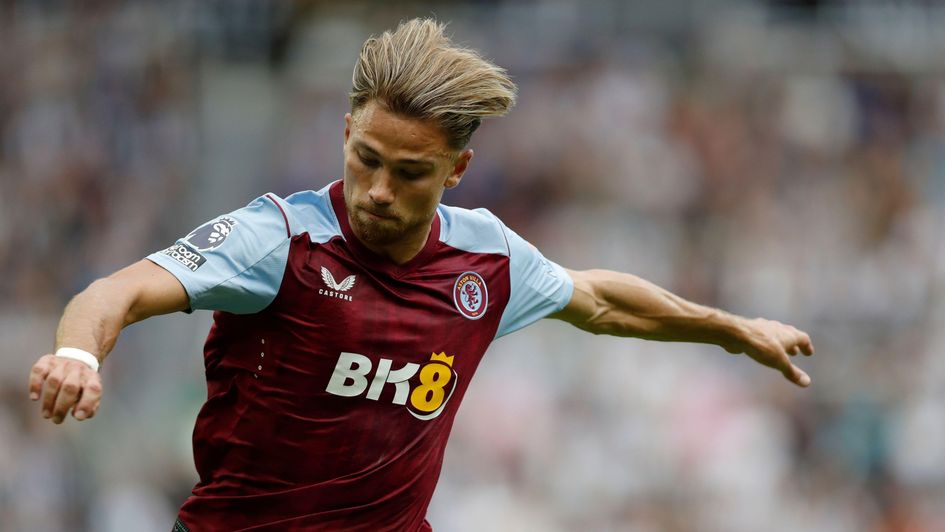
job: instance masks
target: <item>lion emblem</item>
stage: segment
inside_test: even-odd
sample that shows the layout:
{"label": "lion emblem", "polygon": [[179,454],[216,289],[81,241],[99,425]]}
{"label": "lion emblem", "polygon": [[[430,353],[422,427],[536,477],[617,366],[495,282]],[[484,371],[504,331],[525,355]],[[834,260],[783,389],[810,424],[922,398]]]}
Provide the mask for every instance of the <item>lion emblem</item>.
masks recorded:
{"label": "lion emblem", "polygon": [[466,306],[471,309],[477,308],[479,304],[479,291],[477,286],[473,283],[466,283],[463,288],[463,295],[466,300]]}
{"label": "lion emblem", "polygon": [[205,224],[197,229],[187,236],[186,241],[199,251],[204,251],[216,248],[221,245],[232,231],[237,222],[233,218],[227,217],[222,217]]}

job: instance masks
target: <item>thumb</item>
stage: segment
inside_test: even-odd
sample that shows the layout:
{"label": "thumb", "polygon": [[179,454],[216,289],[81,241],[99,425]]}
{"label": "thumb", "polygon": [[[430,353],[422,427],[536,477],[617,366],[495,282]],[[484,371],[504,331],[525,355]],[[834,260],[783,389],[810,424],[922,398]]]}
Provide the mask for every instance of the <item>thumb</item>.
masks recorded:
{"label": "thumb", "polygon": [[793,383],[801,387],[808,387],[811,383],[811,377],[802,370],[796,366],[788,362],[782,371],[783,376]]}

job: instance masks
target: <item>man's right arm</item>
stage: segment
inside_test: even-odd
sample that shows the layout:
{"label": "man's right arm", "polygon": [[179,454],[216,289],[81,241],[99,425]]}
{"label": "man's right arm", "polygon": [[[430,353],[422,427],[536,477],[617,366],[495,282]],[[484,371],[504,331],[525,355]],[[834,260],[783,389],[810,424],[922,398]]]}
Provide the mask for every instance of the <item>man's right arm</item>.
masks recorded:
{"label": "man's right arm", "polygon": [[[96,281],[72,299],[65,309],[57,330],[55,350],[64,347],[78,348],[93,354],[101,363],[112,349],[122,328],[152,316],[185,310],[189,307],[188,295],[178,279],[163,268],[148,260],[142,260],[107,277]],[[71,408],[74,417],[80,420],[93,417],[98,408],[102,392],[100,375],[84,363],[76,360],[47,354],[40,358],[30,371],[29,392],[32,400],[41,400],[44,417],[51,418],[55,424],[61,423]]]}
{"label": "man's right arm", "polygon": [[[289,221],[293,216],[288,204],[272,194],[265,194],[242,208],[203,224],[170,247],[92,284],[67,305],[57,331],[55,348],[73,348],[89,352],[101,362],[113,347],[122,328],[151,316],[189,309],[220,310],[242,314],[258,312],[267,306],[278,292],[287,263],[291,232]],[[29,389],[32,400],[41,400],[44,416],[60,424],[71,409],[75,418],[80,420],[92,417],[98,408],[102,390],[99,374],[84,362],[49,354],[40,358],[31,371]]]}

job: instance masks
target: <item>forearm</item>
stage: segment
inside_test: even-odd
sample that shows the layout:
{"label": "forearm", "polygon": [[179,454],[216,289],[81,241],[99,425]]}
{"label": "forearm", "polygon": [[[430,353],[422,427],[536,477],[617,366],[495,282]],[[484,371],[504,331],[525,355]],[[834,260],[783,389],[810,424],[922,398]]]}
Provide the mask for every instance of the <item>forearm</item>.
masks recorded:
{"label": "forearm", "polygon": [[745,334],[744,319],[725,312],[688,301],[652,283],[633,275],[604,270],[590,270],[579,274],[583,276],[575,285],[576,299],[586,301],[588,307],[582,315],[583,319],[572,323],[584,330],[597,334],[644,338],[650,340],[708,343],[728,347],[742,339]]}
{"label": "forearm", "polygon": [[73,347],[92,352],[102,361],[114,346],[120,332],[123,327],[152,316],[188,309],[189,301],[181,284],[166,270],[146,260],[142,260],[113,274],[107,278],[96,281],[72,300],[65,309],[57,330],[56,347]]}
{"label": "forearm", "polygon": [[85,350],[97,356],[101,362],[112,349],[122,328],[133,320],[130,312],[133,301],[129,295],[123,291],[120,283],[106,278],[94,282],[85,290],[73,298],[65,309],[56,332],[56,348],[65,347],[72,347]]}
{"label": "forearm", "polygon": [[[76,348],[92,353],[101,363],[113,347],[123,327],[154,315],[188,309],[189,303],[184,287],[169,272],[147,260],[142,260],[103,279],[96,281],[70,301],[63,313],[56,333],[56,349],[63,347]],[[40,357],[31,369],[29,384],[30,398],[36,400],[42,399],[43,416],[58,424],[62,422],[70,409],[77,420],[92,418],[98,409],[102,394],[101,378],[92,361],[76,360],[69,356],[56,356],[50,353]]]}
{"label": "forearm", "polygon": [[592,333],[637,337],[651,340],[707,343],[718,345],[731,353],[744,353],[759,363],[779,370],[789,380],[800,386],[809,386],[811,377],[790,362],[789,357],[797,354],[812,355],[814,350],[810,336],[792,326],[761,318],[748,319],[690,302],[641,278],[632,275],[603,270],[574,271],[568,270],[574,284],[574,292],[567,306],[553,316]]}

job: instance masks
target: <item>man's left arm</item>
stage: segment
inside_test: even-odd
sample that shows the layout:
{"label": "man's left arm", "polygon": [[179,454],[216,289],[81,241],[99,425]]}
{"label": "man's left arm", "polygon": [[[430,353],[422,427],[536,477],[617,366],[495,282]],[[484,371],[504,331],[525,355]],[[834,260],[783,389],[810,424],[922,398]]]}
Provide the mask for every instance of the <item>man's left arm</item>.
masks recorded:
{"label": "man's left arm", "polygon": [[690,302],[668,291],[634,275],[604,270],[567,271],[574,283],[573,293],[569,302],[563,309],[549,317],[566,321],[588,332],[661,341],[673,341],[715,344],[734,354],[744,353],[761,364],[779,370],[788,380],[802,387],[809,386],[811,378],[791,362],[790,357],[799,354],[812,355],[814,351],[809,335],[789,325],[761,318],[749,319]]}

